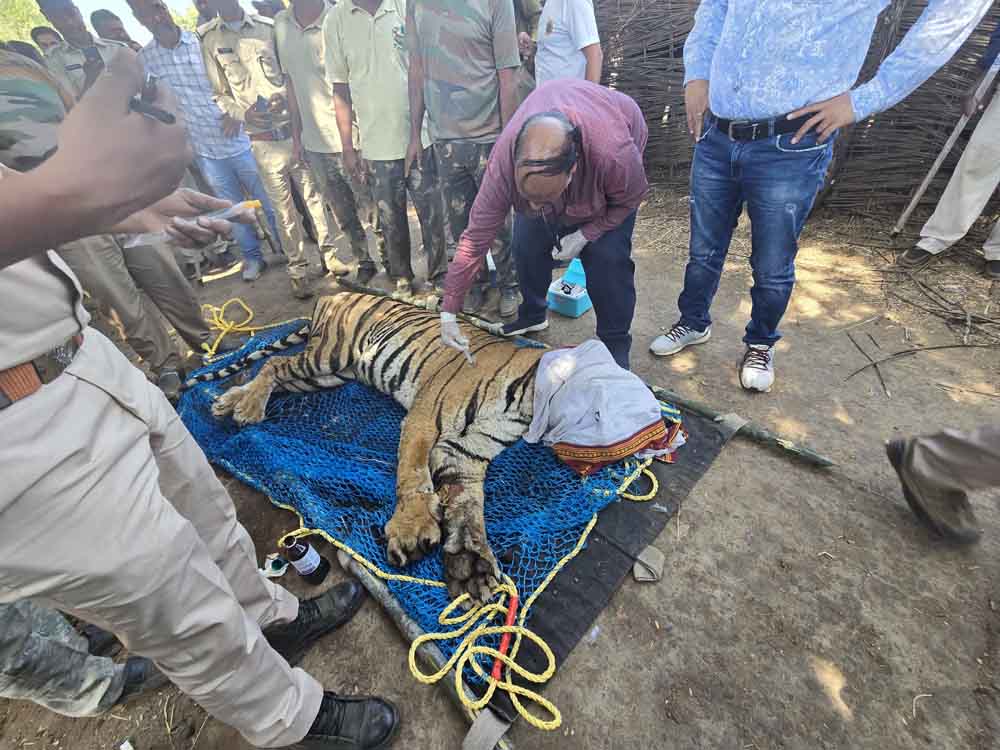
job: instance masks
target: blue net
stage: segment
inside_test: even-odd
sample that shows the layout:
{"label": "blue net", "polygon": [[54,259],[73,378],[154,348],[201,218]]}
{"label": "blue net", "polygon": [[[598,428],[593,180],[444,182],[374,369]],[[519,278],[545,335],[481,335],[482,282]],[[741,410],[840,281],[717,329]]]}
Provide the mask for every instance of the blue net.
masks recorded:
{"label": "blue net", "polygon": [[[442,581],[444,573],[440,548],[426,558],[403,569],[394,568],[386,559],[383,529],[395,507],[395,481],[400,430],[405,411],[390,398],[366,386],[352,382],[335,389],[307,394],[272,394],[263,423],[240,428],[230,418],[218,419],[211,414],[211,403],[234,382],[206,382],[184,392],[178,412],[210,460],[268,496],[273,503],[296,509],[306,528],[320,530],[352,548],[383,571]],[[485,482],[485,517],[489,542],[504,572],[514,581],[523,603],[537,588],[549,572],[575,546],[592,516],[617,498],[617,490],[627,473],[623,465],[606,468],[584,479],[562,464],[548,447],[528,444],[521,440],[492,460]],[[388,580],[387,585],[404,609],[427,633],[442,630],[437,617],[449,603],[448,590],[421,584]],[[258,334],[240,351],[218,360],[199,372],[213,371],[300,328],[305,321],[297,321]],[[437,642],[447,657],[451,656],[459,640]],[[266,360],[261,360],[246,372],[252,377]],[[301,352],[305,344],[287,349],[286,354]]]}

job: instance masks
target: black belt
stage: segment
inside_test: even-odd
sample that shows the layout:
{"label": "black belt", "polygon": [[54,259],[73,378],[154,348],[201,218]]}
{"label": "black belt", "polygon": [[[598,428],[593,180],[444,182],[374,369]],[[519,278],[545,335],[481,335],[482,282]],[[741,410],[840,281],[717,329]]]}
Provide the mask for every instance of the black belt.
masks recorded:
{"label": "black belt", "polygon": [[810,118],[808,114],[790,121],[785,114],[773,119],[755,121],[747,120],[732,120],[718,117],[709,111],[707,117],[708,122],[714,121],[720,131],[728,135],[731,140],[738,141],[753,141],[769,138],[773,136],[797,132],[800,127]]}

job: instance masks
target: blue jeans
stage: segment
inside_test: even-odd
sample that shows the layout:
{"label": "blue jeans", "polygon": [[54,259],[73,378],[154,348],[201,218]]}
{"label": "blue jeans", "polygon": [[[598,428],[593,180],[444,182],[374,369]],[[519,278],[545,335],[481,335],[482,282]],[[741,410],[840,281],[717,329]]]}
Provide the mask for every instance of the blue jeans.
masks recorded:
{"label": "blue jeans", "polygon": [[[616,361],[622,368],[629,369],[630,329],[635,307],[634,264],[631,258],[632,238],[636,215],[634,211],[624,222],[595,241],[586,245],[580,255],[587,277],[587,289],[595,311],[597,337],[605,344]],[[519,320],[537,324],[546,318],[547,293],[555,263],[551,255],[556,231],[561,237],[576,231],[577,227],[550,227],[543,218],[516,213],[513,225],[512,248],[523,301],[519,310]]]}
{"label": "blue jeans", "polygon": [[[213,159],[200,156],[196,156],[196,164],[216,196],[236,203],[248,199],[255,199],[261,201],[269,226],[272,238],[276,243],[280,243],[274,211],[263,185],[252,152],[248,150],[235,156],[223,159]],[[243,258],[261,260],[262,256],[254,225],[234,224],[234,235],[242,250]]]}
{"label": "blue jeans", "polygon": [[730,242],[745,203],[751,223],[752,247],[750,262],[753,274],[751,318],[743,339],[745,343],[772,345],[780,339],[778,327],[787,307],[794,285],[798,238],[823,181],[832,156],[833,139],[818,145],[814,131],[792,146],[793,133],[750,142],[733,141],[717,128],[714,118],[707,118],[701,139],[696,146],[690,180],[690,249],[683,290],[679,298],[680,324],[701,332],[711,325],[709,309],[717,289]]}

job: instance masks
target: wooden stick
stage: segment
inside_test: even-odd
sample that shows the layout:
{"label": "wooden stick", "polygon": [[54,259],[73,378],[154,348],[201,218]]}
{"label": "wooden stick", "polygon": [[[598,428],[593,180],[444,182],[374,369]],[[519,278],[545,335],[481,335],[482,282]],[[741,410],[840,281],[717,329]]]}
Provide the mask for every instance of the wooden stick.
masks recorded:
{"label": "wooden stick", "polygon": [[879,381],[884,391],[887,398],[891,398],[891,394],[887,386],[881,370],[878,364],[858,343],[848,331],[847,336],[862,355],[873,365]]}
{"label": "wooden stick", "polygon": [[[755,422],[749,421],[735,433],[763,445],[788,453],[812,465],[826,468],[836,465],[834,461],[814,451],[810,448],[776,434]],[[656,386],[649,386],[657,397],[675,404],[691,412],[718,422],[724,415],[704,403],[688,398],[669,390]]]}
{"label": "wooden stick", "polygon": [[[891,233],[894,236],[900,233],[949,154],[971,118],[963,112],[959,120],[927,174],[894,226]],[[997,73],[996,69],[992,69],[986,74],[976,92],[977,98],[981,98],[989,89]]]}

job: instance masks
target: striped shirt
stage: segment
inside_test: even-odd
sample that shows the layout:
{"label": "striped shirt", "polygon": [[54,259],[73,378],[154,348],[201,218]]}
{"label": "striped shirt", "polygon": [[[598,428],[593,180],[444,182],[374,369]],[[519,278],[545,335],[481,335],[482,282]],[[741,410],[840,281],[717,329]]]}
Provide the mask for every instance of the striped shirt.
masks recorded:
{"label": "striped shirt", "polygon": [[178,99],[179,106],[184,114],[193,149],[198,156],[211,159],[226,159],[246,152],[250,147],[249,137],[241,130],[238,136],[228,138],[223,135],[221,124],[223,113],[213,98],[213,90],[205,69],[199,38],[193,33],[182,29],[179,44],[171,49],[162,46],[154,39],[141,50],[140,57],[146,71],[161,78],[170,85]]}

